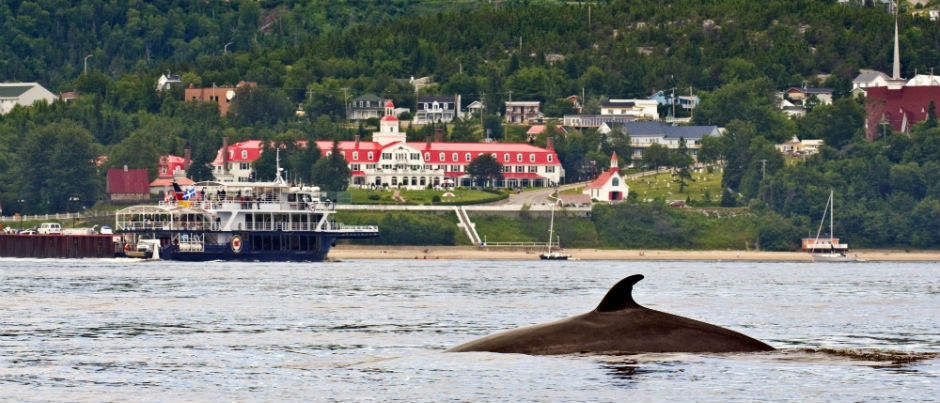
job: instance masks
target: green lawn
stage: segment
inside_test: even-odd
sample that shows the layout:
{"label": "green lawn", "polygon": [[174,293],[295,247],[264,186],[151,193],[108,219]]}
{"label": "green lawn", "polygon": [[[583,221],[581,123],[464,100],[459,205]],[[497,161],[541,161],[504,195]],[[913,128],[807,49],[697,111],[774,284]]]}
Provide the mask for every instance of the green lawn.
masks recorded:
{"label": "green lawn", "polygon": [[[440,204],[444,205],[485,203],[503,199],[508,197],[508,193],[502,190],[486,191],[476,189],[458,188],[450,191],[436,190],[407,190],[401,189],[377,190],[355,189],[349,190],[352,204],[398,204],[425,205]],[[395,198],[397,190],[398,198]]]}
{"label": "green lawn", "polygon": [[710,173],[704,169],[692,173],[692,180],[687,180],[684,192],[679,192],[680,186],[676,177],[670,172],[663,173],[626,180],[631,193],[636,193],[638,201],[669,200],[691,201],[691,203],[701,205],[717,205],[721,196],[721,173],[717,172]]}

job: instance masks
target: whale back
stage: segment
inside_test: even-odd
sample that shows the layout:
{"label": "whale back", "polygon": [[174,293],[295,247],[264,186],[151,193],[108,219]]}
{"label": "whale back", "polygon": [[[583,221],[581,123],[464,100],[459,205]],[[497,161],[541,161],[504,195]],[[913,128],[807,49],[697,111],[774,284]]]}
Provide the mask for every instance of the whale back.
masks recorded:
{"label": "whale back", "polygon": [[552,322],[528,326],[497,333],[451,348],[449,352],[480,351],[542,355],[588,353],[623,354],[653,352],[705,352],[716,353],[765,351],[774,350],[771,346],[740,333],[711,324],[646,308],[636,303],[632,296],[633,285],[643,279],[643,275],[638,274],[624,278],[612,287],[593,311]]}

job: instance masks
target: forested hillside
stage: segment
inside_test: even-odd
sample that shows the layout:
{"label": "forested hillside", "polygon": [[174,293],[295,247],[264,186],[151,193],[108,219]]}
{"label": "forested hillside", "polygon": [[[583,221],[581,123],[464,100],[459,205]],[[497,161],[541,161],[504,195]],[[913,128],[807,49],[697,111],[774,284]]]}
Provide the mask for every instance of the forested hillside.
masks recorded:
{"label": "forested hillside", "polygon": [[[522,141],[524,129],[499,124],[504,100],[539,100],[549,117],[575,112],[563,97],[583,94],[586,113],[596,112],[604,99],[643,97],[662,89],[701,96],[693,121],[727,127],[728,135],[709,144],[707,158],[725,163],[726,204],[749,206],[755,214],[770,214],[799,236],[815,226],[829,188],[835,188],[843,217],[835,232],[851,234],[857,246],[940,247],[940,177],[940,129],[928,121],[911,136],[897,134],[872,144],[860,140],[864,112],[857,100],[845,98],[860,67],[890,72],[895,17],[868,0],[839,6],[835,0],[719,0],[561,2],[557,1],[325,1],[273,0],[143,1],[38,0],[0,2],[0,81],[38,82],[54,92],[78,91],[78,100],[17,110],[0,117],[0,200],[8,212],[55,212],[72,208],[70,197],[89,205],[102,196],[104,167],[127,165],[155,170],[158,155],[191,149],[195,163],[189,174],[196,180],[210,177],[207,167],[225,136],[233,142],[253,138],[289,143],[295,140],[346,138],[372,131],[371,127],[345,128],[345,103],[359,95],[373,92],[403,105],[414,105],[416,92],[407,78],[429,76],[435,83],[420,94],[462,94],[465,103],[483,100],[487,114],[482,120],[459,122],[446,128],[448,139],[479,140],[487,128],[495,139]],[[603,136],[593,131],[573,132],[566,136],[550,131],[536,140],[539,145],[552,135],[569,181],[588,178],[587,161],[605,167],[611,151],[629,146],[624,133]],[[902,77],[931,71],[940,64],[940,27],[904,7],[899,14]],[[157,93],[155,81],[163,73],[182,74],[183,85],[224,86],[243,81],[257,81],[259,88],[240,92],[230,117],[220,117],[214,106],[183,101],[182,88]],[[790,120],[776,110],[773,92],[804,85],[833,87],[837,102],[811,110],[804,119]],[[789,165],[772,145],[795,136],[825,139],[830,148],[804,162]],[[289,159],[289,171],[311,179],[311,157]],[[431,128],[409,129],[409,137],[422,140]],[[101,168],[90,164],[101,154],[108,158]]]}

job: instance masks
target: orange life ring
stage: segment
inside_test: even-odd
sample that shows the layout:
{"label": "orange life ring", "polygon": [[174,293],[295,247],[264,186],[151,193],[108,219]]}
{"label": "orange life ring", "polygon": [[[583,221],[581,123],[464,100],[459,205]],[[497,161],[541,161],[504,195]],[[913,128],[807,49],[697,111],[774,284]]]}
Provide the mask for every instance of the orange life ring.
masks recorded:
{"label": "orange life ring", "polygon": [[232,251],[236,254],[240,252],[242,248],[242,244],[240,236],[236,235],[232,237],[231,244]]}
{"label": "orange life ring", "polygon": [[124,249],[126,251],[130,251],[131,249],[131,245],[129,244],[125,244]]}

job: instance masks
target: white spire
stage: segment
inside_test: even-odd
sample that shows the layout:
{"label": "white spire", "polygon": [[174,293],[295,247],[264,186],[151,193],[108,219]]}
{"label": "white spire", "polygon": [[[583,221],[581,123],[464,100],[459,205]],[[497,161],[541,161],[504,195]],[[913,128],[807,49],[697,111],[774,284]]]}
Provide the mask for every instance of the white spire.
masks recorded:
{"label": "white spire", "polygon": [[893,67],[892,78],[896,80],[900,79],[900,62],[899,49],[898,30],[897,13],[895,16],[894,49],[894,54]]}

